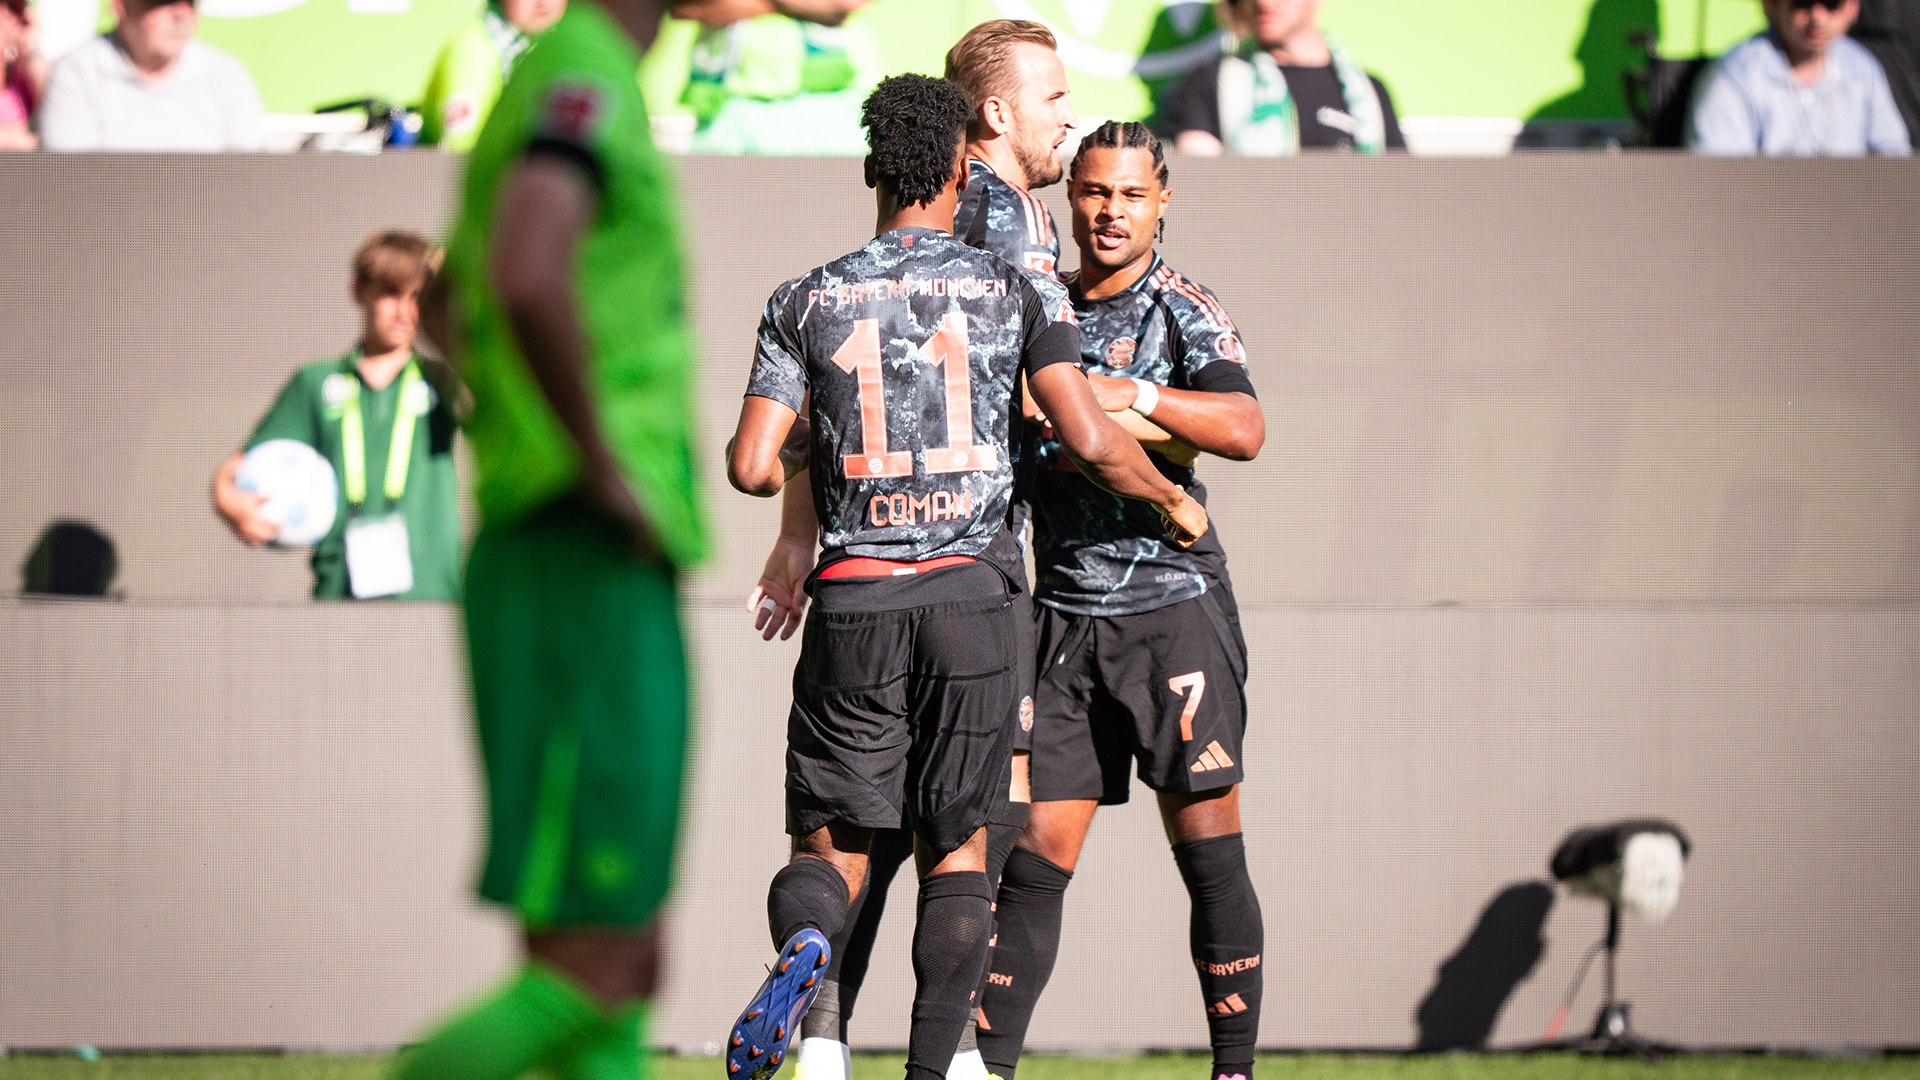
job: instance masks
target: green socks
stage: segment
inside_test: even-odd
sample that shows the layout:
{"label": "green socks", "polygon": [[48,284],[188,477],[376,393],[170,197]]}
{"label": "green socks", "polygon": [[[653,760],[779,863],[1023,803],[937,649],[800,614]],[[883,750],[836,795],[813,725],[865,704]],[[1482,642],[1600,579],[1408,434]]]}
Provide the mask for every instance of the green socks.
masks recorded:
{"label": "green socks", "polygon": [[562,975],[531,961],[503,988],[445,1024],[425,1042],[400,1055],[393,1080],[510,1080],[543,1064],[560,1080],[638,1080],[644,1071],[642,1041],[648,1011],[645,1002],[630,1002],[608,1017],[595,1000]]}
{"label": "green socks", "polygon": [[548,1062],[555,1080],[648,1080],[651,1075],[644,1047],[648,1009],[644,1001],[631,1001],[621,1006],[613,1015],[601,1018],[577,1040]]}

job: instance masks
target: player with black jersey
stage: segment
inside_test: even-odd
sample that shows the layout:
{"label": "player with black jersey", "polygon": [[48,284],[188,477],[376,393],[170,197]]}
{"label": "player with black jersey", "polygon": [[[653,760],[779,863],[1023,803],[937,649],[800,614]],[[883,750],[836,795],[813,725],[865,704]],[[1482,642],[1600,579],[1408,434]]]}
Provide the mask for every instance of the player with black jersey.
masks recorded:
{"label": "player with black jersey", "polygon": [[[1238,806],[1247,654],[1217,532],[1184,550],[1164,544],[1155,519],[1094,486],[1047,434],[1041,435],[1032,487],[1041,673],[1035,693],[1031,820],[1005,867],[998,895],[998,941],[980,1015],[978,1040],[988,1068],[1011,1080],[1031,1015],[1057,956],[1063,898],[1097,805],[1127,802],[1132,769],[1155,791],[1173,853],[1192,902],[1190,941],[1213,1045],[1213,1076],[1251,1078],[1260,1004],[1261,919],[1242,845]],[[1083,139],[1073,164],[1068,193],[1082,269],[1066,279],[1081,328],[1081,360],[1105,410],[1123,410],[1160,471],[1202,502],[1206,495],[1192,468],[1195,449],[1242,461],[1256,456],[1265,437],[1239,334],[1213,294],[1162,263],[1153,246],[1170,195],[1161,143],[1141,124],[1109,122]]]}
{"label": "player with black jersey", "polygon": [[1204,509],[1150,463],[1138,443],[1105,415],[1077,365],[1078,339],[1071,311],[1043,300],[1020,270],[949,235],[966,174],[962,150],[968,99],[955,83],[907,74],[881,82],[862,109],[879,222],[873,242],[776,289],[763,316],[752,376],[729,454],[729,479],[739,491],[777,495],[796,463],[787,443],[802,410],[823,554],[809,581],[814,600],[795,673],[787,758],[787,824],[795,852],[768,889],[769,926],[779,957],[729,1037],[728,1073],[753,1079],[772,1075],[819,985],[829,947],[863,878],[873,829],[912,826],[921,881],[913,957],[917,983],[906,1073],[909,1080],[942,1079],[967,1021],[986,950],[992,896],[986,883],[984,829],[1007,773],[1011,736],[1005,713],[1017,696],[1012,595],[1017,550],[1010,532],[1015,379],[1022,374],[1080,469],[1114,492],[1158,506],[1175,540],[1189,543],[1206,532]]}
{"label": "player with black jersey", "polygon": [[[1041,23],[1003,19],[978,24],[947,53],[945,75],[965,90],[973,107],[967,134],[968,182],[955,213],[954,236],[1030,271],[1030,283],[1047,299],[1066,303],[1065,288],[1056,277],[1061,245],[1050,211],[1030,190],[1057,182],[1065,172],[1057,151],[1075,122],[1066,77],[1052,33]],[[798,1080],[849,1080],[850,1062],[847,1031],[891,884],[913,846],[905,829],[876,833],[866,883],[855,899],[855,914],[833,943],[833,958],[822,977],[822,989],[805,1022],[797,1060]],[[798,625],[807,598],[800,586],[813,566],[817,529],[805,472],[783,494],[781,532],[746,603],[764,637],[789,636]],[[1026,821],[1029,798],[1027,761],[1032,714],[1030,692],[1033,679],[1032,604],[1022,565],[1018,598],[1022,698],[1007,720],[1014,726],[1014,755],[1007,791],[989,823],[987,872],[992,886]],[[983,1080],[985,1072],[970,1028],[964,1036],[948,1080]],[[1014,533],[1024,535],[1028,512],[1016,478]]]}

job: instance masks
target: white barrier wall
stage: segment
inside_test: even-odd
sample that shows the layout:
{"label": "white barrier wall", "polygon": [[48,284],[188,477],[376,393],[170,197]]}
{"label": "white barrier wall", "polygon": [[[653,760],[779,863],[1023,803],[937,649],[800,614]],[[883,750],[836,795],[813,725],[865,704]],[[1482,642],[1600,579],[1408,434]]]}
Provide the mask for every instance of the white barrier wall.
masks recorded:
{"label": "white barrier wall", "polygon": [[[1488,162],[1176,162],[1168,260],[1218,293],[1244,329],[1270,432],[1258,462],[1207,466],[1252,648],[1247,841],[1267,920],[1265,1045],[1402,1047],[1489,1032],[1497,1045],[1537,1039],[1604,914],[1594,903],[1540,893],[1548,853],[1572,825],[1644,813],[1674,817],[1697,843],[1677,912],[1662,928],[1628,922],[1620,979],[1644,1032],[1706,1045],[1920,1042],[1920,930],[1910,901],[1920,692],[1920,398],[1911,291],[1920,265],[1920,171],[1907,164],[1565,156]],[[0,161],[8,330],[0,339],[0,567],[18,567],[42,524],[59,515],[93,518],[119,543],[123,602],[0,602],[0,1045],[389,1047],[496,976],[513,953],[508,926],[466,899],[480,825],[454,615],[447,608],[311,606],[298,556],[242,550],[206,509],[206,481],[297,362],[344,349],[354,330],[344,263],[362,233],[387,224],[439,229],[455,175],[449,159],[425,154],[375,160],[21,159]],[[773,529],[773,507],[725,491],[718,468],[764,295],[783,278],[859,243],[873,216],[853,162],[692,160],[684,168],[706,386],[702,409],[719,558],[686,583],[701,716],[669,981],[655,1025],[659,1042],[696,1051],[719,1039],[765,962],[764,883],[781,860],[778,751],[794,644],[761,644],[738,608]],[[1034,1025],[1035,1048],[1199,1047],[1206,1041],[1185,950],[1185,898],[1145,794],[1102,813],[1071,892],[1060,966]],[[861,1046],[905,1044],[908,886],[903,881],[854,1028]],[[1106,958],[1122,945],[1144,961],[1144,981],[1117,980]],[[1597,975],[1575,1009],[1575,1028],[1592,1014]]]}

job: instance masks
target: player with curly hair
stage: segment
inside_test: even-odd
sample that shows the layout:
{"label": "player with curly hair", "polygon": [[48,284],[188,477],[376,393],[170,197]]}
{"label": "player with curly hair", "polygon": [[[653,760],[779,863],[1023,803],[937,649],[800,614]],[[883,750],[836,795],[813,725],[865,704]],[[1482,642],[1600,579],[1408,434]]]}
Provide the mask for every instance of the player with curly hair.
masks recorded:
{"label": "player with curly hair", "polygon": [[[1050,302],[1065,302],[1065,290],[1055,276],[1060,252],[1059,237],[1048,209],[1030,190],[1056,182],[1064,175],[1058,149],[1076,120],[1056,39],[1043,23],[999,18],[978,24],[961,37],[946,54],[945,77],[965,90],[971,109],[967,127],[967,182],[955,211],[954,236],[1029,271],[1029,282]],[[833,944],[834,957],[824,974],[823,989],[809,1013],[798,1054],[799,1080],[849,1080],[848,1029],[893,879],[912,851],[907,830],[883,830],[875,835],[866,883],[855,899],[855,914]],[[798,625],[808,599],[800,586],[813,564],[818,526],[812,515],[806,475],[801,474],[783,497],[780,532],[747,605],[764,637],[789,636]],[[993,885],[1028,817],[1028,752],[1033,678],[1031,594],[1023,578],[1018,598],[1022,695],[1007,718],[1014,729],[1014,753],[1005,792],[989,823],[987,872]],[[971,1025],[964,1035],[948,1080],[984,1080],[986,1072]],[[1016,491],[1014,533],[1024,537],[1027,515],[1023,497]]]}
{"label": "player with curly hair", "polygon": [[986,825],[1004,794],[1013,734],[1007,716],[1020,695],[1014,606],[1019,552],[1011,527],[1016,375],[1023,375],[1066,450],[1094,482],[1120,495],[1149,502],[1175,543],[1190,543],[1206,531],[1204,510],[1154,467],[1136,441],[1104,414],[1076,363],[1080,345],[1070,309],[1042,298],[1021,269],[952,237],[953,213],[968,179],[962,140],[970,111],[965,94],[951,82],[909,74],[881,82],[862,111],[871,149],[865,175],[877,194],[877,235],[869,244],[782,285],[769,300],[728,464],[735,488],[762,497],[778,494],[801,462],[792,445],[803,442],[823,551],[805,586],[812,593],[788,725],[786,804],[793,854],[768,889],[769,928],[779,956],[728,1039],[729,1075],[757,1080],[773,1075],[820,985],[830,946],[864,880],[873,830],[910,826],[921,880],[912,952],[917,984],[908,1043],[907,1080],[943,1079],[969,1017],[987,948],[992,898],[986,871]]}

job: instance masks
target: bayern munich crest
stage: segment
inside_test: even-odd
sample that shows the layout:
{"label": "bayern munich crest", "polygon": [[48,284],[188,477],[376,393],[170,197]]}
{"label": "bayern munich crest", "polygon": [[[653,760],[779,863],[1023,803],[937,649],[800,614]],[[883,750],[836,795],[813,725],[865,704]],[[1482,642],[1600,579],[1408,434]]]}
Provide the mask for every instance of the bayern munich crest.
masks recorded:
{"label": "bayern munich crest", "polygon": [[1107,347],[1104,358],[1105,366],[1114,369],[1121,369],[1130,366],[1134,359],[1136,348],[1136,339],[1129,337],[1114,339]]}

